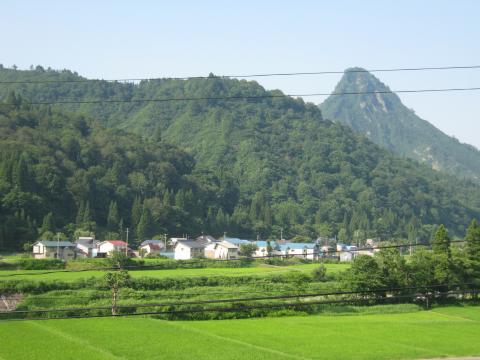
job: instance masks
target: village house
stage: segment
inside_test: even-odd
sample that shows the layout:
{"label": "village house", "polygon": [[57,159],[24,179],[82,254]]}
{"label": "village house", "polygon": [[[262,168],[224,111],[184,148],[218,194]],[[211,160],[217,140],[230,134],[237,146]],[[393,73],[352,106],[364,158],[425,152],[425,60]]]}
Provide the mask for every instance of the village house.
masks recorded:
{"label": "village house", "polygon": [[147,256],[158,255],[160,254],[161,250],[165,248],[164,242],[160,240],[147,240],[143,242],[142,242],[139,248],[140,252],[144,254],[143,255]]}
{"label": "village house", "polygon": [[36,259],[56,258],[64,260],[71,260],[75,258],[75,253],[76,245],[68,241],[48,241],[42,240],[34,243],[33,248],[33,254]]}
{"label": "village house", "polygon": [[209,235],[201,235],[195,239],[196,242],[204,246],[204,256],[207,258],[214,259],[215,257],[215,245],[221,241]]}
{"label": "village house", "polygon": [[212,250],[213,252],[213,257],[211,258],[218,259],[238,259],[238,252],[239,248],[235,245],[227,241],[220,241],[222,242],[213,243],[209,244],[205,249],[205,256],[208,257],[207,254],[209,255],[212,253],[207,249],[209,246],[214,248]]}
{"label": "village house", "polygon": [[204,257],[204,252],[205,246],[193,240],[183,240],[181,241],[177,241],[175,247],[174,252],[174,256],[175,260],[187,260],[195,258],[199,258]]}
{"label": "village house", "polygon": [[93,258],[97,256],[99,241],[95,240],[94,237],[79,237],[75,242],[75,243],[77,250],[77,257],[89,258]]}
{"label": "village house", "polygon": [[306,259],[312,260],[317,258],[319,249],[317,244],[313,243],[294,243],[290,242],[279,246],[280,254],[288,257],[291,256],[299,258],[302,257]]}
{"label": "village house", "polygon": [[268,246],[270,242],[271,252],[273,252],[269,255],[279,255],[278,248],[279,250],[277,243],[274,241],[269,241],[257,240],[259,241],[255,241],[255,246],[256,244],[257,248],[254,254],[255,257],[264,257],[268,256]]}
{"label": "village house", "polygon": [[101,242],[98,246],[98,251],[97,256],[101,257],[110,256],[115,252],[123,252],[127,251],[129,254],[132,250],[128,249],[128,245],[126,242],[119,240],[108,240]]}
{"label": "village house", "polygon": [[181,241],[185,241],[189,239],[186,238],[172,237],[170,238],[169,239],[169,244],[173,246],[174,248],[178,242]]}

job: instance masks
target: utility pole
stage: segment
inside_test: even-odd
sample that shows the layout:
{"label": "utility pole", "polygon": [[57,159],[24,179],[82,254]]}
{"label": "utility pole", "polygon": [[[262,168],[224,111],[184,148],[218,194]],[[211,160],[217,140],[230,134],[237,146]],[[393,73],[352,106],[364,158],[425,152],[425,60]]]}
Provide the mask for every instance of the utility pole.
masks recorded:
{"label": "utility pole", "polygon": [[59,234],[57,231],[57,259],[61,258],[60,257],[59,248]]}
{"label": "utility pole", "polygon": [[164,240],[165,252],[167,251],[167,235],[165,232],[164,236]]}
{"label": "utility pole", "polygon": [[126,242],[125,255],[128,256],[128,249],[129,233],[129,229],[127,226],[126,231]]}
{"label": "utility pole", "polygon": [[283,228],[281,228],[280,231],[281,233],[280,240],[283,240]]}
{"label": "utility pole", "polygon": [[227,239],[226,238],[226,233],[224,230],[223,240]]}

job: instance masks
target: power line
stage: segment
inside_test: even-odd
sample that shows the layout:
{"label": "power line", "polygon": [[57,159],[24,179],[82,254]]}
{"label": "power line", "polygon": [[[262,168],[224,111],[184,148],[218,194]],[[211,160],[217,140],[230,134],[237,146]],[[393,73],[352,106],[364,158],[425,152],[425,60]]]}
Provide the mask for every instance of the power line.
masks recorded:
{"label": "power line", "polygon": [[[299,294],[257,297],[207,300],[203,300],[176,302],[154,303],[147,303],[123,305],[116,305],[115,308],[119,309],[140,308],[149,307],[170,306],[199,305],[222,303],[236,303],[250,301],[279,300],[283,300],[300,298],[319,297],[332,296],[373,294],[397,291],[425,289],[435,289],[447,286],[452,287],[456,287],[461,286],[458,284],[439,284],[435,285],[389,288],[361,291],[347,291],[327,292]],[[113,308],[110,304],[109,306],[103,306],[80,308],[61,308],[45,309],[17,310],[9,311],[8,314],[17,313],[41,313],[60,312],[79,311],[102,310],[107,310]]]}
{"label": "power line", "polygon": [[42,84],[67,83],[106,82],[128,82],[147,81],[170,80],[183,80],[206,79],[242,78],[275,77],[300,76],[322,75],[352,73],[370,73],[389,72],[434,71],[457,70],[479,69],[480,65],[472,65],[470,66],[455,66],[433,67],[413,67],[399,68],[377,69],[349,69],[342,71],[322,71],[300,72],[261,73],[257,74],[223,75],[198,76],[182,77],[169,77],[161,78],[157,77],[143,78],[130,78],[108,79],[76,79],[54,80],[24,80],[0,81],[0,84]]}
{"label": "power line", "polygon": [[[410,93],[451,92],[476,91],[480,90],[480,87],[468,87],[464,88],[450,88],[428,89],[399,90],[363,91],[343,92],[321,93],[291,94],[276,94],[254,95],[215,96],[197,97],[186,97],[162,98],[117,100],[113,99],[87,100],[70,100],[48,101],[31,101],[33,102],[24,101],[28,105],[57,105],[76,104],[80,105],[85,104],[107,104],[130,103],[160,103],[164,102],[193,101],[205,101],[224,100],[226,101],[243,100],[271,99],[293,97],[338,96],[365,95],[387,94]],[[3,102],[0,106],[17,106],[17,104],[11,104]]]}
{"label": "power line", "polygon": [[[295,308],[315,305],[319,305],[355,303],[367,303],[373,300],[380,300],[387,302],[403,299],[413,299],[420,294],[414,293],[415,294],[401,295],[380,298],[359,298],[323,301],[301,302],[293,303],[248,305],[240,307],[205,308],[199,309],[172,310],[158,311],[151,311],[136,313],[118,313],[114,315],[109,314],[86,315],[61,317],[29,318],[23,318],[1,319],[0,322],[19,321],[50,320],[75,319],[92,318],[119,317],[150,315],[172,315],[194,313],[223,312],[234,312],[258,309]],[[442,292],[435,295],[442,296],[450,294],[456,295],[473,293],[475,291],[452,291],[448,292]],[[5,312],[0,314],[10,314]]]}
{"label": "power line", "polygon": [[[167,270],[188,269],[190,268],[181,268],[165,269],[163,264],[157,265],[125,266],[121,268],[115,267],[94,268],[75,270],[69,270],[65,269],[61,270],[55,270],[32,273],[23,273],[1,274],[0,278],[19,276],[27,276],[44,275],[56,273],[73,273],[77,272],[100,271],[132,270],[145,270],[159,268],[164,268],[158,270]],[[207,260],[214,262],[237,261],[244,261],[260,259],[279,258],[307,257],[310,256],[320,256],[328,254],[343,252],[337,250],[317,251],[313,251],[300,254],[275,254],[259,256],[255,256],[247,258],[227,259],[213,259]],[[357,248],[353,249],[345,250],[347,252],[357,252],[379,250],[386,249],[405,248],[425,246],[431,246],[431,244],[402,244],[400,245],[389,245]],[[464,243],[466,240],[453,240],[449,243]],[[240,268],[232,268],[236,270]]]}

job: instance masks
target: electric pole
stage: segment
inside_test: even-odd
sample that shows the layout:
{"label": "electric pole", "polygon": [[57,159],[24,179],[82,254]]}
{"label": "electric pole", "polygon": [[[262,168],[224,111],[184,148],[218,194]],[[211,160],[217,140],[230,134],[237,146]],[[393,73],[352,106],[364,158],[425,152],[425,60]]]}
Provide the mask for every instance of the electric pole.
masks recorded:
{"label": "electric pole", "polygon": [[57,259],[61,258],[60,257],[59,248],[59,234],[57,231]]}
{"label": "electric pole", "polygon": [[128,249],[129,233],[129,229],[127,226],[126,231],[126,242],[125,255],[128,256]]}

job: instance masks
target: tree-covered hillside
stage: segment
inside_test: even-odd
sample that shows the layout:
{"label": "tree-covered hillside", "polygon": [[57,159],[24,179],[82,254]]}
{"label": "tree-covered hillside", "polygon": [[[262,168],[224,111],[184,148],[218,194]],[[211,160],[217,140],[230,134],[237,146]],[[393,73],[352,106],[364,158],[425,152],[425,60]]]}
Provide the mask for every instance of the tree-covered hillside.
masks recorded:
{"label": "tree-covered hillside", "polygon": [[139,241],[157,234],[185,232],[197,233],[201,231],[209,206],[223,205],[228,190],[224,191],[217,186],[219,181],[214,174],[204,173],[210,181],[205,187],[191,174],[195,163],[192,157],[176,147],[154,139],[147,140],[113,129],[107,130],[97,123],[82,116],[56,112],[46,107],[39,109],[23,104],[21,98],[12,95],[0,107],[0,249],[17,248],[24,243],[40,238],[51,238],[59,231],[70,238],[74,234],[96,233],[99,238],[125,238],[125,228],[130,226],[132,238]]}
{"label": "tree-covered hillside", "polygon": [[[162,167],[153,177],[141,161],[132,170],[137,178],[146,177],[148,191],[125,179],[129,201],[122,205],[124,221],[134,228],[140,223],[139,218],[128,216],[140,202],[154,218],[152,222],[172,235],[201,230],[219,235],[225,231],[232,235],[265,238],[279,236],[281,227],[287,237],[337,236],[343,241],[361,241],[367,237],[429,239],[433,225],[443,223],[455,234],[462,234],[472,218],[480,215],[480,191],[477,185],[438,173],[413,161],[396,158],[343,125],[324,120],[318,107],[291,97],[226,100],[216,100],[57,105],[51,107],[53,116],[61,109],[95,118],[105,126],[122,129],[139,135],[123,135],[114,141],[116,152],[125,153],[125,141],[132,153],[163,150],[170,143],[170,149],[180,148],[195,158],[195,164],[188,162],[189,157],[177,150],[171,150],[191,165],[175,179],[184,179],[190,183],[161,185],[158,192],[155,180],[165,171]],[[7,97],[7,88],[32,101],[123,99],[195,98],[202,97],[251,96],[282,94],[278,91],[268,92],[256,83],[231,79],[207,78],[208,79],[143,81],[138,84],[127,84],[92,81],[76,83],[13,84],[0,86],[0,96]],[[42,70],[24,71],[5,69],[0,71],[0,81],[30,79],[56,80],[81,79],[69,71],[58,72]],[[102,208],[99,224],[105,224],[112,193],[89,198],[89,206]],[[159,222],[157,204],[156,199],[173,198],[168,201],[177,212]],[[82,205],[82,201],[76,201],[71,210],[63,212],[72,219]],[[52,144],[64,141],[63,127]],[[20,137],[17,144],[30,144],[34,139]],[[97,170],[101,158],[87,164]],[[102,133],[118,133],[95,126]],[[86,140],[78,146],[82,150],[89,145]],[[22,135],[22,127],[17,127],[13,133]],[[194,186],[199,189],[190,194],[187,189]],[[109,166],[99,165],[104,172]],[[44,155],[36,157],[40,162]]]}
{"label": "tree-covered hillside", "polygon": [[[456,139],[445,134],[428,122],[420,118],[410,109],[403,105],[399,97],[395,94],[367,94],[351,96],[329,96],[321,106],[321,110],[326,118],[349,125],[355,130],[365,135],[375,143],[390,150],[395,154],[412,158],[427,164],[436,170],[440,170],[462,178],[466,177],[480,180],[480,152],[471,145],[461,143]],[[337,85],[334,92],[341,92],[390,91],[388,87],[371,74],[367,72],[352,72],[347,70],[341,80]],[[362,70],[357,67],[352,70]]]}

